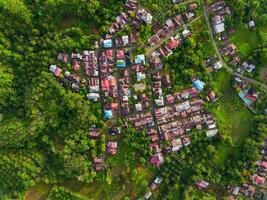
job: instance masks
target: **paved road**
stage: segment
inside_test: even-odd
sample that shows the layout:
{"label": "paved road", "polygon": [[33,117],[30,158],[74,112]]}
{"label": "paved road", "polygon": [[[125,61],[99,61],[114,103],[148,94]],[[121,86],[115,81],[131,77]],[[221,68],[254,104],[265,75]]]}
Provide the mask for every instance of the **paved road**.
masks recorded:
{"label": "paved road", "polygon": [[256,80],[251,78],[249,78],[240,74],[236,72],[228,65],[227,64],[224,60],[221,54],[220,53],[219,49],[215,40],[211,26],[208,15],[208,9],[206,5],[203,0],[201,0],[204,9],[204,13],[206,21],[208,26],[210,38],[212,42],[212,44],[215,50],[216,54],[220,61],[227,70],[229,72],[234,75],[239,77],[249,82],[254,84],[259,85],[264,89],[267,91],[267,85]]}

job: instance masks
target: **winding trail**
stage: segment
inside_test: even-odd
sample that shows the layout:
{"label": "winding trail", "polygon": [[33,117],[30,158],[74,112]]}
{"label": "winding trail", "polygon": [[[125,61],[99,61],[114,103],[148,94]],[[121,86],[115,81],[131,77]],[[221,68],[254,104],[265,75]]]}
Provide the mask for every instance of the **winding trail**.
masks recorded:
{"label": "winding trail", "polygon": [[221,54],[220,53],[218,46],[215,40],[211,26],[209,19],[208,9],[206,3],[205,5],[204,0],[201,0],[201,2],[203,6],[205,19],[208,26],[210,38],[213,46],[215,50],[217,56],[220,62],[221,62],[228,72],[229,72],[233,75],[237,76],[249,82],[260,86],[265,90],[267,91],[267,85],[261,82],[251,78],[249,78],[240,74],[236,72],[228,65],[227,64],[224,60]]}

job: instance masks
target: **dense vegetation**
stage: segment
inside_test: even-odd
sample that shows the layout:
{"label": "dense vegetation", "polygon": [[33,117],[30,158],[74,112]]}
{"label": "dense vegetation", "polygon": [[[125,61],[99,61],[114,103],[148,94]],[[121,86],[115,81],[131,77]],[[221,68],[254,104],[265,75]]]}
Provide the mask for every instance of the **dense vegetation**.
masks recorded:
{"label": "dense vegetation", "polygon": [[2,197],[8,199],[20,199],[30,187],[41,181],[48,183],[57,183],[69,178],[75,178],[84,182],[92,182],[95,173],[91,167],[91,158],[102,152],[99,145],[88,138],[87,132],[90,125],[95,124],[102,129],[105,125],[100,119],[101,110],[98,104],[94,105],[84,99],[84,96],[65,91],[53,78],[50,74],[46,73],[49,65],[55,62],[57,53],[64,50],[69,53],[75,49],[82,50],[92,47],[94,37],[99,38],[104,32],[109,24],[122,9],[122,1],[113,0],[107,1],[93,0],[89,2],[81,0],[70,0],[56,1],[50,0],[34,2],[29,0],[0,1],[0,73],[0,101],[1,121],[0,140],[1,150],[0,154],[1,160],[0,179]]}
{"label": "dense vegetation", "polygon": [[[156,174],[155,169],[148,167],[148,160],[151,155],[150,140],[145,132],[137,132],[131,128],[123,131],[123,135],[116,137],[119,142],[119,151],[117,155],[107,159],[107,169],[103,172],[96,174],[92,166],[92,159],[105,151],[106,138],[113,141],[114,137],[109,135],[105,138],[104,131],[107,127],[106,123],[102,121],[100,105],[89,102],[81,94],[68,91],[61,87],[51,74],[47,72],[50,64],[55,63],[57,52],[64,51],[69,53],[76,49],[80,51],[91,48],[94,40],[104,35],[110,23],[123,9],[124,0],[46,0],[42,1],[24,0],[0,0],[0,150],[0,199],[22,199],[27,191],[38,183],[45,183],[53,187],[49,194],[47,199],[75,199],[80,200],[85,199],[71,190],[91,186],[93,191],[81,191],[100,199],[111,197],[117,199],[135,197],[146,192],[151,181]],[[213,199],[212,195],[198,192],[192,185],[199,179],[206,179],[216,185],[243,183],[254,170],[254,161],[258,158],[259,148],[266,136],[265,117],[259,115],[254,122],[254,128],[246,139],[237,148],[233,148],[233,143],[224,137],[213,140],[204,138],[202,133],[195,134],[191,146],[177,154],[171,154],[166,160],[161,172],[164,177],[164,184],[160,191],[160,199],[175,197],[177,190],[183,199]],[[206,29],[197,24],[189,29],[200,28],[198,35],[194,35],[184,43],[182,47],[174,51],[174,55],[164,60],[165,67],[171,72],[175,91],[192,84],[191,77],[201,77],[206,83],[208,88],[212,88],[212,77],[207,72],[202,61],[213,54]],[[258,9],[264,12],[266,5],[263,0],[255,2],[238,0],[235,7],[237,13],[242,10],[240,17],[245,24],[252,17],[266,27],[266,14],[257,15]],[[165,19],[179,11],[184,11],[187,5],[175,6],[169,10],[172,1],[160,0],[150,1],[143,1],[144,6],[150,10],[161,26]],[[142,44],[146,42],[153,28],[149,25],[142,25],[138,43]],[[88,136],[88,128],[95,124],[101,132],[101,141],[90,140]],[[266,48],[260,44],[253,52],[253,58],[263,60],[266,55]],[[225,163],[220,161],[221,156],[220,151],[221,144],[232,147],[231,154],[225,155]],[[266,39],[261,29],[259,34],[263,45]],[[244,161],[248,163],[244,170]],[[257,10],[250,10],[251,5]]]}

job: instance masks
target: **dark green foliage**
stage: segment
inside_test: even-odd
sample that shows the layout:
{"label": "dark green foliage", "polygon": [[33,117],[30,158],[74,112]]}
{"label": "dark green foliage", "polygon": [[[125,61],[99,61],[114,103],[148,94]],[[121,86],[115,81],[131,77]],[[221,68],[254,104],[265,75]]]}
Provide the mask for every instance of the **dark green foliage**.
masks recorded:
{"label": "dark green foliage", "polygon": [[63,187],[57,186],[56,186],[52,188],[49,195],[47,199],[50,200],[71,200],[69,199],[74,200],[86,200],[86,198],[67,189]]}
{"label": "dark green foliage", "polygon": [[106,125],[101,119],[101,110],[99,104],[93,104],[86,100],[83,95],[64,90],[48,71],[49,65],[53,63],[57,64],[56,57],[58,52],[63,51],[70,54],[75,48],[79,51],[92,48],[94,38],[98,39],[106,32],[109,25],[123,9],[123,0],[112,0],[106,1],[92,0],[88,1],[80,0],[65,0],[61,1],[51,0],[42,1],[22,0],[2,0],[0,4],[0,100],[0,118],[1,176],[0,184],[1,192],[0,196],[9,199],[22,199],[25,192],[38,182],[55,183],[60,183],[67,179],[73,178],[86,183],[92,182],[95,175],[91,162],[93,158],[104,151],[105,139],[98,142],[88,139],[88,128],[95,123],[101,130]]}

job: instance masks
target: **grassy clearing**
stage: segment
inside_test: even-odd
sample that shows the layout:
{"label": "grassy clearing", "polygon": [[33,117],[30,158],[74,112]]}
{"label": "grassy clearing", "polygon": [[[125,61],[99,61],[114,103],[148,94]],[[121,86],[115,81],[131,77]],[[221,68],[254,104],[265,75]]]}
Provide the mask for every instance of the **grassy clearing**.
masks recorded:
{"label": "grassy clearing", "polygon": [[236,27],[236,33],[234,34],[229,38],[231,42],[233,42],[236,46],[238,50],[238,53],[243,57],[247,57],[251,55],[254,48],[256,48],[259,43],[260,39],[257,33],[257,31],[246,28],[243,26],[238,26],[240,27]]}
{"label": "grassy clearing", "polygon": [[26,194],[24,200],[43,200],[47,199],[47,198],[49,194],[50,189],[52,188],[51,186],[44,183],[39,183]]}
{"label": "grassy clearing", "polygon": [[213,109],[215,115],[219,125],[220,132],[224,135],[231,136],[232,140],[234,144],[239,144],[246,138],[249,133],[251,126],[252,128],[252,123],[253,115],[249,111],[249,110],[244,107],[241,101],[237,95],[235,91],[231,86],[231,77],[229,73],[223,70],[216,74],[215,81],[215,85],[216,91],[220,93],[220,98],[218,101],[218,107]]}
{"label": "grassy clearing", "polygon": [[223,165],[223,164],[229,155],[237,151],[239,146],[245,139],[248,135],[252,127],[253,123],[253,116],[247,108],[245,108],[234,89],[231,86],[231,75],[224,70],[222,70],[215,75],[215,89],[219,95],[219,98],[216,107],[211,110],[215,115],[216,119],[218,123],[220,133],[225,136],[229,136],[232,140],[234,146],[228,145],[230,144],[220,143],[217,147],[218,158],[216,162],[219,166]]}

